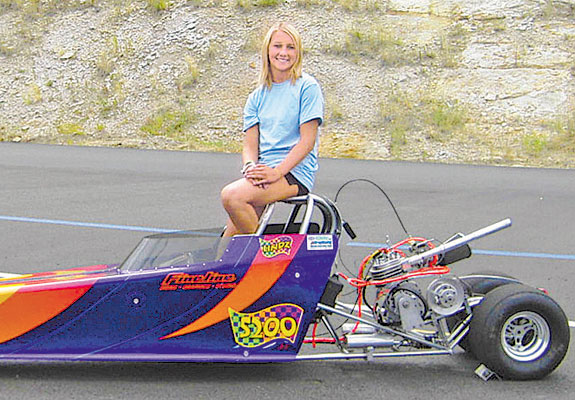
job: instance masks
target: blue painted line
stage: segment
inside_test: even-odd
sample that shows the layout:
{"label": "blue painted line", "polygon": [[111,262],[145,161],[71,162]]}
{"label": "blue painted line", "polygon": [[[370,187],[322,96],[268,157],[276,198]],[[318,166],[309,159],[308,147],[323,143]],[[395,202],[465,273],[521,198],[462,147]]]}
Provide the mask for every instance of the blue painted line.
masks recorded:
{"label": "blue painted line", "polygon": [[[33,218],[26,217],[6,216],[0,215],[0,220],[15,222],[35,223],[61,225],[79,227],[106,229],[130,231],[153,233],[166,233],[177,232],[181,230],[124,225],[93,223],[74,221]],[[512,257],[541,258],[559,260],[575,260],[575,255],[565,254],[540,253],[518,252],[486,250],[473,249],[473,253],[477,255]],[[350,242],[346,245],[353,247],[358,247],[379,248],[388,247],[388,244],[380,243],[358,242]],[[206,233],[206,235],[215,236],[213,233]]]}
{"label": "blue painted line", "polygon": [[[487,250],[473,249],[473,254],[477,255],[498,256],[509,257],[540,258],[548,259],[561,260],[575,260],[575,255],[565,254],[540,253],[520,252],[501,251],[491,250]],[[346,245],[353,247],[358,247],[381,248],[389,247],[389,244],[380,243],[358,242],[350,242]]]}
{"label": "blue painted line", "polygon": [[500,251],[486,250],[472,249],[473,253],[476,254],[486,255],[493,256],[516,257],[537,258],[541,258],[559,260],[575,260],[575,255],[563,254],[541,253],[518,252]]}
{"label": "blue painted line", "polygon": [[108,224],[91,223],[61,220],[43,219],[22,217],[6,216],[0,216],[0,220],[16,222],[38,223],[45,224],[64,225],[68,226],[94,228],[109,229],[117,230],[134,231],[154,233],[168,233],[177,231],[178,230],[170,229],[155,228],[136,226],[132,226]]}
{"label": "blue painted line", "polygon": [[385,248],[389,247],[389,244],[379,243],[359,242],[349,242],[347,245],[351,247],[366,247],[379,249],[381,248]]}
{"label": "blue painted line", "polygon": [[[155,233],[165,233],[178,232],[178,230],[158,228],[109,224],[91,223],[72,221],[34,218],[23,217],[5,216],[0,215],[0,220],[15,222],[50,224],[80,227],[107,229]],[[575,255],[565,255],[541,253],[510,252],[502,251],[473,250],[475,254],[502,256],[527,257],[546,258],[568,260],[575,260]],[[358,247],[380,248],[388,246],[387,244],[361,242],[350,242],[347,246]],[[569,328],[575,328],[575,321],[569,321]],[[214,236],[214,233],[205,233],[209,236]]]}

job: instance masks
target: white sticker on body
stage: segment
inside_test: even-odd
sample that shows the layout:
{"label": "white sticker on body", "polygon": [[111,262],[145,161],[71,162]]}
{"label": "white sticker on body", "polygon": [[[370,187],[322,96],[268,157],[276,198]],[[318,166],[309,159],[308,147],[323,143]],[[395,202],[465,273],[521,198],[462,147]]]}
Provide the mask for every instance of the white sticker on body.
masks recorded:
{"label": "white sticker on body", "polygon": [[333,237],[330,235],[307,235],[307,250],[333,250]]}

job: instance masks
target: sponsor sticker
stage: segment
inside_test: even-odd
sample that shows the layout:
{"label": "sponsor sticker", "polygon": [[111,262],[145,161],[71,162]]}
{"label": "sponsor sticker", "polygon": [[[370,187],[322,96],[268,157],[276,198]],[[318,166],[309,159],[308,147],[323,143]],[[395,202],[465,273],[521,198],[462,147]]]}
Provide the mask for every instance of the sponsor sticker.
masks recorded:
{"label": "sponsor sticker", "polygon": [[259,239],[260,246],[263,256],[267,258],[272,258],[277,256],[281,254],[290,255],[293,243],[293,239],[288,236],[282,236],[269,240]]}
{"label": "sponsor sticker", "polygon": [[294,343],[298,333],[303,313],[303,309],[299,306],[294,304],[286,303],[272,306],[257,312],[251,313],[241,313],[229,308],[230,321],[235,342],[242,347],[253,348],[261,346],[272,341],[281,341]]}
{"label": "sponsor sticker", "polygon": [[220,289],[229,289],[234,288],[237,284],[237,279],[236,275],[232,273],[228,274],[224,274],[212,271],[202,274],[170,273],[165,277],[160,286],[160,290],[164,291],[185,290],[202,290],[215,288]]}
{"label": "sponsor sticker", "polygon": [[333,245],[333,237],[330,235],[307,235],[307,250],[333,250],[334,246]]}

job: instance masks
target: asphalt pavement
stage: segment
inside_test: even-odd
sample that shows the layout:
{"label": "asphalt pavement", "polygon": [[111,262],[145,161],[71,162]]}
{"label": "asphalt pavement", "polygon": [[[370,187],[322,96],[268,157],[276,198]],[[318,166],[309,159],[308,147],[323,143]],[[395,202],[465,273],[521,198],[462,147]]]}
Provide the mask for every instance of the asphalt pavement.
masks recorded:
{"label": "asphalt pavement", "polygon": [[[219,201],[219,191],[224,184],[239,177],[240,160],[239,155],[0,143],[0,272],[23,273],[122,261],[143,236],[155,231],[208,228],[222,226],[226,218]],[[531,285],[546,288],[573,321],[575,317],[575,246],[575,171],[567,170],[323,159],[314,192],[333,198],[344,183],[360,178],[367,180],[348,183],[339,193],[337,203],[343,215],[359,235],[354,246],[344,240],[340,262],[350,269],[378,243],[403,239],[404,231],[383,192],[390,198],[409,234],[444,240],[457,232],[467,233],[508,217],[514,222],[512,227],[471,244],[476,255],[453,266],[454,271],[461,274],[480,270],[498,270],[514,276]],[[384,360],[373,362],[343,361],[248,365],[212,364],[80,363],[0,363],[0,398],[56,398],[228,398],[322,398],[345,399],[355,396],[370,398],[402,397],[407,399],[476,396],[504,399],[550,397],[562,400],[575,397],[575,358],[571,349],[561,367],[545,379],[533,382],[483,382],[472,373],[478,363],[466,355]]]}

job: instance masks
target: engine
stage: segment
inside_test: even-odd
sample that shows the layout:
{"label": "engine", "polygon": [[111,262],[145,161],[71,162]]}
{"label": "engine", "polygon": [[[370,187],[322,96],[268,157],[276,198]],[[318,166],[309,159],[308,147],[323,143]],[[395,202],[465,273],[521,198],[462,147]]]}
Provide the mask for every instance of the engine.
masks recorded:
{"label": "engine", "polygon": [[[392,278],[397,278],[410,272],[427,266],[431,266],[437,259],[433,258],[414,264],[407,265],[402,262],[409,255],[420,254],[429,249],[430,242],[420,238],[419,241],[408,244],[407,240],[399,243],[386,250],[380,250],[374,255],[370,266],[368,272],[372,279],[376,281],[383,281]],[[401,248],[406,245],[406,249]]]}
{"label": "engine", "polygon": [[453,314],[459,310],[465,301],[465,291],[463,285],[456,277],[444,275],[432,281],[427,287],[424,293],[417,283],[421,281],[410,278],[436,273],[443,274],[450,272],[448,268],[436,266],[437,258],[425,258],[416,263],[406,264],[405,259],[414,254],[420,254],[431,248],[428,241],[421,240],[414,243],[401,243],[405,250],[397,246],[375,252],[365,265],[364,275],[371,285],[376,287],[375,303],[372,308],[377,319],[383,324],[400,325],[407,331],[412,331],[422,327],[429,318],[432,312],[443,317]]}

